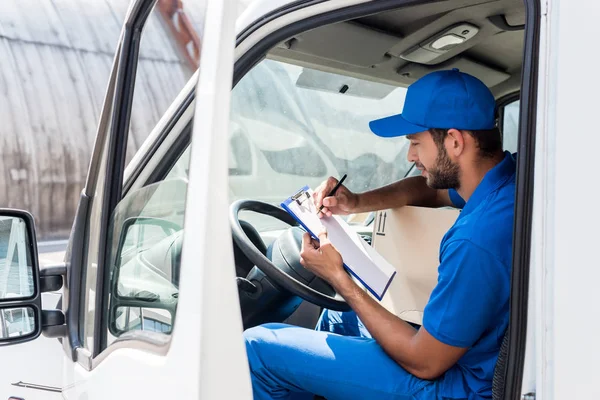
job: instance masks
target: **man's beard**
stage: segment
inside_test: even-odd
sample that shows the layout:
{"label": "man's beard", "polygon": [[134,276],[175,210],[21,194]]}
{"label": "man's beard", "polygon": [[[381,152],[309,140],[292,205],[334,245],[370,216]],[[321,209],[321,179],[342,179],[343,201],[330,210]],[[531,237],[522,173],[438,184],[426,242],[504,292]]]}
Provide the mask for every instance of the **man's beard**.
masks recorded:
{"label": "man's beard", "polygon": [[428,170],[427,185],[434,189],[457,189],[460,187],[459,172],[459,166],[450,159],[445,148],[440,148],[440,150],[434,167]]}

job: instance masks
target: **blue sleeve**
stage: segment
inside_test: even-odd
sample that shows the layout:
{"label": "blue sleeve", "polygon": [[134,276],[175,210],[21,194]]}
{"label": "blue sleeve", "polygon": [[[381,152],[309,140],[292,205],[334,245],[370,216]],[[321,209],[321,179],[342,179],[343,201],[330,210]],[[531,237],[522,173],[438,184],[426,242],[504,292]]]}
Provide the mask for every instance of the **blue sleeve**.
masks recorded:
{"label": "blue sleeve", "polygon": [[491,253],[467,240],[458,240],[447,244],[442,253],[439,269],[438,282],[431,295],[428,303],[425,308],[423,318],[423,327],[436,339],[448,345],[465,348],[472,346],[495,321],[499,316],[509,297],[510,285],[510,279],[508,267],[504,265]]}
{"label": "blue sleeve", "polygon": [[461,209],[465,206],[465,202],[455,189],[449,189],[449,196],[451,201],[454,205],[457,208]]}

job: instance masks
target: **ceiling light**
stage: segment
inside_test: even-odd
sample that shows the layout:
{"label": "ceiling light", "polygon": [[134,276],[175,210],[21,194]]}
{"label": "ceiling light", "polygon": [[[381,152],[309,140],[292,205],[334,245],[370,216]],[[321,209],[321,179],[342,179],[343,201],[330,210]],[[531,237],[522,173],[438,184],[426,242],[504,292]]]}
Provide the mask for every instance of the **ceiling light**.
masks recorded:
{"label": "ceiling light", "polygon": [[463,44],[474,37],[479,32],[479,28],[469,23],[464,22],[447,28],[435,35],[413,47],[399,56],[408,61],[423,64],[434,64],[437,59],[455,47]]}
{"label": "ceiling light", "polygon": [[447,50],[459,44],[462,44],[466,39],[460,36],[451,34],[440,37],[431,43],[431,47],[435,50]]}

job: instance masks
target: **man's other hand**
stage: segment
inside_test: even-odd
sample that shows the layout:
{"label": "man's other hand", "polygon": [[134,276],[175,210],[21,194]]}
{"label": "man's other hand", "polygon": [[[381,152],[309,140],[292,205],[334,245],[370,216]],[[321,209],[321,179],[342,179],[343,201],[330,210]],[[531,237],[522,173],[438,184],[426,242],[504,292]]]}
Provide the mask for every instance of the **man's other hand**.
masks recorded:
{"label": "man's other hand", "polygon": [[344,269],[341,255],[335,248],[328,239],[326,231],[319,232],[319,241],[312,238],[309,233],[304,233],[300,261],[303,266],[314,274],[328,282],[335,288],[337,282],[341,279],[349,278]]}
{"label": "man's other hand", "polygon": [[323,211],[319,213],[319,217],[323,217],[325,215],[330,216],[334,214],[341,215],[346,215],[352,213],[358,202],[358,195],[352,192],[343,185],[341,185],[333,196],[327,197],[331,190],[335,187],[338,181],[335,177],[330,177],[316,188],[314,192],[315,207],[320,208],[322,204],[324,206]]}

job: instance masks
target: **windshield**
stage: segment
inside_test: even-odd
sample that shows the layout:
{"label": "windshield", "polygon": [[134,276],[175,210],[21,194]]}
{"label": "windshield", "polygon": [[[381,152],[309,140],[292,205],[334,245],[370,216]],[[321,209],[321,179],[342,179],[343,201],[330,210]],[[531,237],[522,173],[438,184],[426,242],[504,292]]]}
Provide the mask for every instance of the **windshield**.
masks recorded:
{"label": "windshield", "polygon": [[[345,184],[351,191],[362,192],[388,184],[406,176],[412,164],[407,161],[408,141],[404,138],[379,138],[371,132],[368,125],[370,120],[402,112],[406,89],[320,71],[267,59],[258,64],[237,84],[232,93],[231,108],[229,169],[231,202],[243,198],[263,201],[277,205],[305,185],[314,188],[330,176],[339,177],[348,174]],[[248,217],[259,231],[274,229],[276,225],[260,217]],[[364,216],[349,216],[349,222],[363,224],[369,220]]]}

